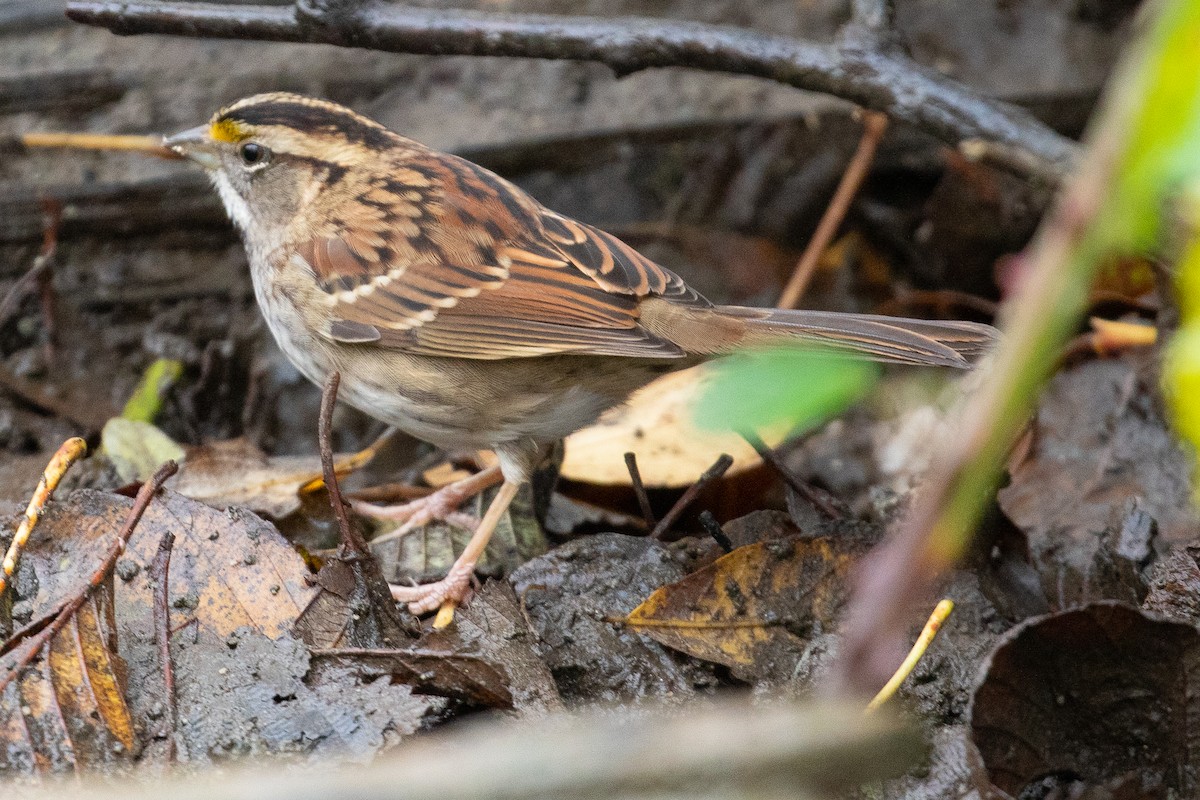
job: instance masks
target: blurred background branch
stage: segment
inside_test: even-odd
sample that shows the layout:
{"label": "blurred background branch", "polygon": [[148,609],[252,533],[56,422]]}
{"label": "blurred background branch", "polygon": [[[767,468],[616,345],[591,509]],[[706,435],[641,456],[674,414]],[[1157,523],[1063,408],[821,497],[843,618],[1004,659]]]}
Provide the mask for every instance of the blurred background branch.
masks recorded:
{"label": "blurred background branch", "polygon": [[1073,162],[1077,146],[1020,109],[987,98],[909,58],[877,33],[889,18],[886,5],[860,3],[853,21],[835,43],[816,43],[729,27],[634,17],[604,19],[582,16],[493,13],[447,9],[425,9],[394,5],[304,4],[288,7],[162,2],[117,2],[113,0],[75,0],[68,5],[67,15],[75,21],[105,27],[118,34],[152,34],[290,42],[314,42],[400,53],[489,56],[597,61],[624,75],[651,68],[678,67],[756,76],[839,97],[919,128],[952,145],[972,138],[992,141],[1028,156],[1009,162],[1043,181],[1057,182]]}

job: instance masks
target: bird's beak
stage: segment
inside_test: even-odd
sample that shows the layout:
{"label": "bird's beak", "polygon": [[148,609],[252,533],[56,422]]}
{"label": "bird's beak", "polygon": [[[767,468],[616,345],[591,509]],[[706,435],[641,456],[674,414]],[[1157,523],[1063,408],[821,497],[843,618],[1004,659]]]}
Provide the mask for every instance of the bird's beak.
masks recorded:
{"label": "bird's beak", "polygon": [[207,170],[213,171],[219,169],[221,165],[217,150],[218,143],[211,138],[209,125],[201,125],[163,139],[163,145],[198,164]]}

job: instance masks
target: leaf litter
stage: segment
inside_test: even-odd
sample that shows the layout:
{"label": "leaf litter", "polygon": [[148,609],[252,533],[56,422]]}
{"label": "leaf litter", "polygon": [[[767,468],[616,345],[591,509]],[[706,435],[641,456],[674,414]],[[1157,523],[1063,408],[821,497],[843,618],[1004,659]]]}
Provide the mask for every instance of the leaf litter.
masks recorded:
{"label": "leaf litter", "polygon": [[[266,522],[243,510],[213,511],[169,493],[158,498],[147,518],[176,533],[214,529],[220,536],[198,546],[222,551],[215,563],[234,584],[248,574],[245,559],[277,560],[278,573],[295,579],[287,598],[254,575],[241,596],[218,577],[188,582],[189,557],[181,539],[171,570],[172,646],[180,662],[181,756],[196,764],[276,751],[299,759],[333,753],[363,761],[420,728],[507,697],[516,709],[555,708],[551,687],[569,708],[599,702],[691,698],[752,680],[769,690],[806,691],[813,686],[838,640],[837,619],[825,626],[824,613],[839,597],[843,542],[828,539],[834,563],[818,570],[817,550],[808,553],[821,599],[812,628],[789,606],[792,623],[764,626],[793,638],[778,662],[743,668],[687,655],[628,625],[613,624],[653,596],[674,598],[674,617],[720,630],[734,604],[729,585],[756,599],[754,626],[788,595],[751,574],[771,538],[794,543],[775,571],[793,576],[806,561],[798,544],[853,533],[776,485],[772,495],[752,503],[790,510],[726,514],[706,497],[695,505],[715,511],[737,552],[726,557],[690,517],[678,522],[670,545],[640,536],[578,536],[582,530],[613,530],[617,517],[609,510],[560,520],[538,554],[504,581],[490,580],[460,614],[460,627],[438,639],[401,618],[389,648],[372,639],[383,629],[362,606],[371,599],[364,575],[334,558],[317,577]],[[1042,410],[1025,459],[1014,465],[1012,491],[984,526],[979,553],[942,588],[959,609],[900,694],[930,734],[935,753],[929,770],[869,790],[883,797],[995,796],[970,737],[966,705],[982,656],[1000,634],[1032,613],[1005,576],[1018,571],[1057,607],[1116,596],[1187,622],[1171,628],[1156,619],[1128,626],[1154,653],[1155,637],[1190,640],[1200,576],[1186,500],[1169,483],[1176,465],[1156,406],[1153,370],[1141,367],[1127,405],[1111,388],[1125,386],[1108,361],[1075,365]],[[1020,247],[1042,205],[1019,181],[942,154],[920,152],[907,143],[884,160],[885,177],[937,181],[931,193],[914,192],[901,209],[868,192],[846,225],[869,257],[852,270],[853,252],[830,254],[838,262],[822,272],[813,304],[843,307],[925,285],[989,293],[995,257]],[[709,163],[697,190],[680,199],[679,227],[715,228],[697,209],[708,202],[752,232],[770,198],[771,238],[797,237],[808,229],[796,207],[819,205],[820,194],[780,179],[824,180],[838,170],[826,149],[791,154],[806,167],[756,179],[749,165],[786,127],[826,142],[856,128],[821,125],[757,126],[719,144],[657,154],[655,163],[678,172],[681,158]],[[783,449],[782,458],[801,478],[834,496],[850,521],[878,534],[908,503],[914,459],[899,437],[920,441],[928,428],[918,419],[903,437],[872,409],[856,409],[839,422]],[[143,763],[161,758],[161,681],[145,608],[129,594],[146,590],[146,566],[159,538],[150,526],[145,551],[124,557],[112,582],[115,641],[107,651],[127,660],[129,708]],[[48,519],[81,502],[85,510],[34,536],[42,565],[18,571],[14,613],[26,622],[44,611],[41,585],[87,572],[82,560],[101,537],[87,526],[99,514],[110,531],[126,501],[112,495],[80,492],[52,504]],[[626,486],[623,453],[636,451],[646,474],[654,474],[656,433],[692,446],[683,428],[635,421],[608,449],[568,448],[569,499],[585,500],[577,486]],[[266,515],[306,516],[292,477],[279,492],[255,489],[244,471],[261,453],[214,460],[216,477],[239,476],[220,505],[256,507]],[[606,166],[553,179],[554,191],[600,207],[643,206]],[[386,565],[390,576],[430,576],[452,548],[413,540],[414,557]],[[683,487],[738,440],[691,459],[668,452],[663,486]],[[750,451],[741,451],[752,469],[719,482],[727,492],[775,482]],[[1049,719],[1031,712],[1005,720],[1014,735],[1029,739]],[[482,667],[469,682],[429,677],[443,661]],[[1076,777],[1058,771],[1059,786],[1119,788],[1106,773]],[[700,276],[708,294],[749,279],[723,273],[724,262]],[[271,402],[269,410],[297,431],[301,400]],[[217,616],[247,603],[256,609],[226,636]],[[1099,634],[1083,636],[1080,653],[1101,658],[1116,651]],[[1013,706],[1028,711],[1038,686],[1016,685]],[[752,271],[753,292],[771,294],[771,268]],[[1040,680],[1065,654],[1043,647]],[[388,656],[325,655],[322,650],[388,650]],[[1035,772],[1024,779],[1032,797],[1048,783]],[[263,713],[258,723],[236,715],[238,703]],[[496,562],[500,574],[537,549]],[[929,611],[925,599],[910,598],[915,620]],[[1147,276],[1142,274],[1125,300],[1141,298]],[[88,398],[98,409],[112,404],[89,386]],[[280,613],[259,608],[264,588]],[[1081,631],[1108,632],[1113,626],[1072,624]],[[450,689],[442,696],[416,695],[410,689]],[[219,721],[201,731],[198,709]],[[171,419],[171,432],[185,430],[192,420]],[[880,258],[882,240],[902,250]],[[1070,480],[1049,479],[1067,462]],[[727,657],[719,644],[707,643],[709,655]],[[1093,457],[1114,441],[1109,460]],[[1128,703],[1154,705],[1135,693]],[[910,473],[893,481],[895,464]],[[601,194],[575,190],[601,184]],[[406,650],[407,667],[393,651]]]}

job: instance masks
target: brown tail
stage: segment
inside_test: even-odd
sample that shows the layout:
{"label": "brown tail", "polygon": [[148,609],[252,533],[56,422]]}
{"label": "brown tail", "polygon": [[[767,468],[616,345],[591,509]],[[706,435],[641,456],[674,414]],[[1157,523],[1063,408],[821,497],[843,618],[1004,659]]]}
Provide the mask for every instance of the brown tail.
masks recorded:
{"label": "brown tail", "polygon": [[781,310],[728,306],[705,309],[685,309],[675,306],[642,317],[655,333],[696,354],[718,354],[738,348],[761,346],[797,341],[824,348],[857,354],[880,362],[965,368],[971,361],[989,350],[998,340],[998,331],[989,325],[962,321],[933,321],[860,314],[802,310]]}

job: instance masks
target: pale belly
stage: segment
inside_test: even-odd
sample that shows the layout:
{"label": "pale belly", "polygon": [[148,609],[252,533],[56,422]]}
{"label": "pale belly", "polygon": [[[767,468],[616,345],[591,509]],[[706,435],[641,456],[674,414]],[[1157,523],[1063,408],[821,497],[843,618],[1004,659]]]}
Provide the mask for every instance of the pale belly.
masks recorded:
{"label": "pale belly", "polygon": [[339,399],[371,416],[423,440],[445,448],[493,449],[508,444],[546,446],[595,421],[603,411],[622,402],[632,391],[661,374],[687,364],[580,356],[556,356],[493,361],[431,358],[365,345],[335,344],[313,333],[284,296],[265,297],[254,282],[261,308],[270,305],[273,312],[264,315],[277,344],[300,372],[319,387],[334,369],[341,373]]}

